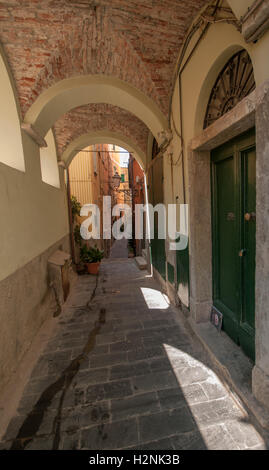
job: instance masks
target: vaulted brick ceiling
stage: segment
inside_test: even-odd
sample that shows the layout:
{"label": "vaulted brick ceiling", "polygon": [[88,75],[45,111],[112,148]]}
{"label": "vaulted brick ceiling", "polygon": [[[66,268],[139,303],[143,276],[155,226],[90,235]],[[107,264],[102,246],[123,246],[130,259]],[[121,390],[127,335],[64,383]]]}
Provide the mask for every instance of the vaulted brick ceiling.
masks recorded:
{"label": "vaulted brick ceiling", "polygon": [[[0,38],[14,76],[23,116],[39,94],[53,84],[65,78],[86,74],[104,74],[114,76],[126,81],[142,91],[156,102],[165,115],[167,115],[173,75],[178,54],[187,30],[197,13],[209,1],[205,0],[10,0],[0,2]],[[65,122],[65,117],[59,122]]]}
{"label": "vaulted brick ceiling", "polygon": [[76,108],[62,116],[56,123],[54,127],[58,148],[58,153],[61,155],[68,145],[70,143],[77,138],[92,131],[108,130],[112,132],[120,133],[132,140],[142,151],[146,153],[148,133],[148,129],[140,120],[130,113],[118,107],[105,104],[91,104]]}

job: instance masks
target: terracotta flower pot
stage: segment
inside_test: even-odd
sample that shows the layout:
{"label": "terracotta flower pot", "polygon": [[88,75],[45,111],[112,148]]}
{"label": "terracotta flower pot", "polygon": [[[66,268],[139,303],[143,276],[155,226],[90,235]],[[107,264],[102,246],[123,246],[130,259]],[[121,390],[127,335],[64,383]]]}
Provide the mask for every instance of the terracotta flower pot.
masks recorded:
{"label": "terracotta flower pot", "polygon": [[89,274],[96,274],[94,275],[98,274],[100,263],[101,262],[95,262],[93,263],[86,263],[87,269]]}

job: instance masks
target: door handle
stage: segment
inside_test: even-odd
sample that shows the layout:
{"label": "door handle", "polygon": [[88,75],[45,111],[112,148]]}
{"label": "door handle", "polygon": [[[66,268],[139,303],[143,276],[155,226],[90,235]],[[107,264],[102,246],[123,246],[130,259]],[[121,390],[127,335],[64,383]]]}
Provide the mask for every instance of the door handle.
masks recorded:
{"label": "door handle", "polygon": [[243,257],[245,255],[247,250],[245,249],[241,249],[239,252],[239,257]]}
{"label": "door handle", "polygon": [[252,213],[245,213],[244,218],[246,222],[247,220],[247,222],[253,219],[255,220],[256,218],[256,213],[254,212],[250,212]]}

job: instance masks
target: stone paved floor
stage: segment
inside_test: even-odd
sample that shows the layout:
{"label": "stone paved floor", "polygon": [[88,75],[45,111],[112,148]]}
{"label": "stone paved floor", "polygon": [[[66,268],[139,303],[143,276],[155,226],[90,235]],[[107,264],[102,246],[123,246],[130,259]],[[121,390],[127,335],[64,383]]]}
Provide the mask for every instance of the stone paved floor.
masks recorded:
{"label": "stone paved floor", "polygon": [[169,306],[154,280],[136,267],[134,260],[111,259],[102,263],[101,271],[98,279],[88,275],[81,276],[62,314],[59,326],[36,364],[15,416],[11,421],[1,445],[1,449],[128,449],[228,449],[261,449],[266,448],[263,438],[250,422],[246,413],[238,405],[224,387],[212,370],[207,357],[201,347],[185,328],[177,309]]}
{"label": "stone paved floor", "polygon": [[128,258],[128,240],[124,238],[125,239],[119,240],[115,240],[111,249],[110,258]]}

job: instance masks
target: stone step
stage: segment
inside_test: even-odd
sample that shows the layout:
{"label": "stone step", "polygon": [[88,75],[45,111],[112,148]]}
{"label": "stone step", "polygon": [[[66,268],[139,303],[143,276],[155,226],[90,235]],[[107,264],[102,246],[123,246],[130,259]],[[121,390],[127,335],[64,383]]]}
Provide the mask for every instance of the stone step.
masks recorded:
{"label": "stone step", "polygon": [[137,256],[139,257],[135,257],[135,260],[137,265],[140,270],[146,270],[147,268],[147,263],[145,259],[141,256]]}
{"label": "stone step", "polygon": [[146,261],[147,259],[147,249],[142,249],[142,256],[143,256]]}

